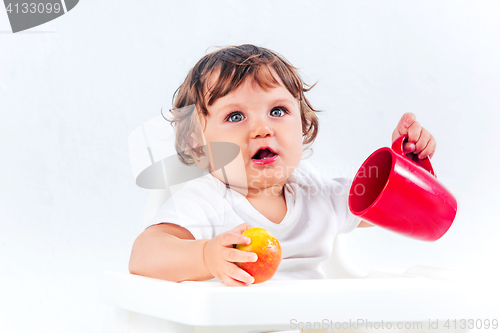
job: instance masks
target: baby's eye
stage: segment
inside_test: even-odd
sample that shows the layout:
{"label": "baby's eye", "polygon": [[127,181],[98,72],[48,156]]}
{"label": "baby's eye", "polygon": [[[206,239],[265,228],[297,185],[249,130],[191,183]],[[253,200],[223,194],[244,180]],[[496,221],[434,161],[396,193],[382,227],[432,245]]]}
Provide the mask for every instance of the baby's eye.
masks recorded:
{"label": "baby's eye", "polygon": [[288,112],[285,108],[281,107],[277,107],[272,110],[271,109],[270,115],[274,117],[281,117],[288,113]]}
{"label": "baby's eye", "polygon": [[243,120],[244,119],[243,115],[239,112],[233,112],[227,116],[226,120],[230,122],[238,122]]}

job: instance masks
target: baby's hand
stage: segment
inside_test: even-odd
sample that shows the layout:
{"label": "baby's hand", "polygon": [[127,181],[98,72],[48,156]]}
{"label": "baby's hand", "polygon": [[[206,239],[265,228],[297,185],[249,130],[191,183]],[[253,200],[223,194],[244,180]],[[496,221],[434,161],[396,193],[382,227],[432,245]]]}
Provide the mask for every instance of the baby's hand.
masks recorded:
{"label": "baby's hand", "polygon": [[249,244],[251,239],[240,234],[251,227],[248,223],[243,223],[237,227],[221,234],[208,241],[205,246],[203,255],[205,264],[210,273],[216,278],[220,279],[228,286],[240,286],[249,285],[254,282],[254,278],[249,274],[237,266],[234,262],[253,262],[257,261],[258,257],[255,253],[247,252],[233,248],[233,244]]}
{"label": "baby's hand", "polygon": [[394,131],[392,137],[393,141],[402,135],[407,135],[409,140],[403,144],[403,151],[407,154],[413,153],[418,155],[418,158],[423,159],[427,157],[432,158],[436,149],[436,141],[433,136],[416,121],[416,116],[412,113],[405,113],[402,117],[397,127]]}

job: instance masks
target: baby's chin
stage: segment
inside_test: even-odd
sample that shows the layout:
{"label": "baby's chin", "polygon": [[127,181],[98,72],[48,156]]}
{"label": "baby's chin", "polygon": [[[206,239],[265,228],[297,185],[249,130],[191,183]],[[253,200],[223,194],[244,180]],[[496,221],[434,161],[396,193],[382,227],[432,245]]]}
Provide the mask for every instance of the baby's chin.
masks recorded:
{"label": "baby's chin", "polygon": [[263,179],[254,178],[242,179],[235,179],[227,175],[225,178],[222,174],[216,173],[211,173],[214,177],[218,179],[228,187],[246,196],[247,194],[251,193],[255,194],[256,193],[273,191],[277,191],[277,194],[279,194],[286,182],[287,178],[271,178],[267,177]]}
{"label": "baby's chin", "polygon": [[278,191],[278,195],[282,189],[286,182],[287,178],[272,179],[268,178],[264,179],[249,178],[246,183],[240,182],[231,183],[228,185],[232,188],[238,188],[242,190],[246,190],[250,193],[251,191],[252,193],[264,191]]}
{"label": "baby's chin", "polygon": [[249,191],[262,191],[267,189],[282,188],[285,184],[287,180],[293,172],[295,168],[294,166],[286,167],[271,168],[258,170],[242,168],[225,168],[225,172],[220,169],[215,171],[211,171],[212,176],[218,179],[229,187],[233,189],[237,190],[241,193],[246,193]]}

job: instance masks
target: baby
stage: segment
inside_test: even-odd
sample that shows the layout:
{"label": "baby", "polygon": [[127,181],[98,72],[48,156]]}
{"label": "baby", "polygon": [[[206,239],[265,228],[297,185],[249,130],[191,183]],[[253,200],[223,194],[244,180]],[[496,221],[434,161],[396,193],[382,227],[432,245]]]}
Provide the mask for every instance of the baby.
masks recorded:
{"label": "baby", "polygon": [[[346,179],[327,179],[298,167],[303,152],[314,140],[318,131],[318,120],[316,112],[304,95],[310,88],[305,85],[292,65],[273,51],[251,44],[224,48],[204,56],[192,69],[177,91],[171,121],[175,128],[177,152],[183,163],[196,165],[209,171],[205,176],[189,182],[162,207],[147,229],[138,236],[133,246],[129,266],[130,273],[172,281],[220,279],[228,286],[242,286],[252,284],[254,278],[234,263],[257,261],[257,254],[237,250],[233,244],[247,244],[251,241],[241,233],[248,228],[257,227],[266,229],[281,242],[283,259],[273,279],[312,279],[325,278],[320,266],[332,253],[333,239],[337,234],[349,232],[355,228],[372,225],[351,214],[347,205],[350,181]],[[436,145],[435,138],[416,121],[414,114],[405,113],[391,136],[393,140],[403,134],[409,137],[403,148],[406,154],[417,154],[419,158],[433,157]],[[221,147],[226,147],[226,152],[237,146],[236,156],[226,165],[220,166]],[[219,147],[213,143],[228,143]]]}

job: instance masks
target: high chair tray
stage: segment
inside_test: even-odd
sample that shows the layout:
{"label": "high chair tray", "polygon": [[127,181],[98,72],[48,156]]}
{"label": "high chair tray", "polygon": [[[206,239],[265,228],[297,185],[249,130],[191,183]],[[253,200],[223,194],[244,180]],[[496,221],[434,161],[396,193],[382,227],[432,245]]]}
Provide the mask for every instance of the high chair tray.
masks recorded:
{"label": "high chair tray", "polygon": [[124,273],[105,271],[103,277],[101,301],[107,304],[147,315],[193,326],[290,324],[291,320],[315,322],[327,319],[339,322],[361,319],[368,321],[419,321],[476,318],[486,318],[490,312],[499,310],[492,305],[487,303],[483,297],[461,281],[453,281],[442,279],[434,279],[421,276],[378,271],[371,272],[365,279],[354,279],[298,280],[272,281],[246,287],[226,287],[219,279],[201,282],[189,281],[178,283]]}

